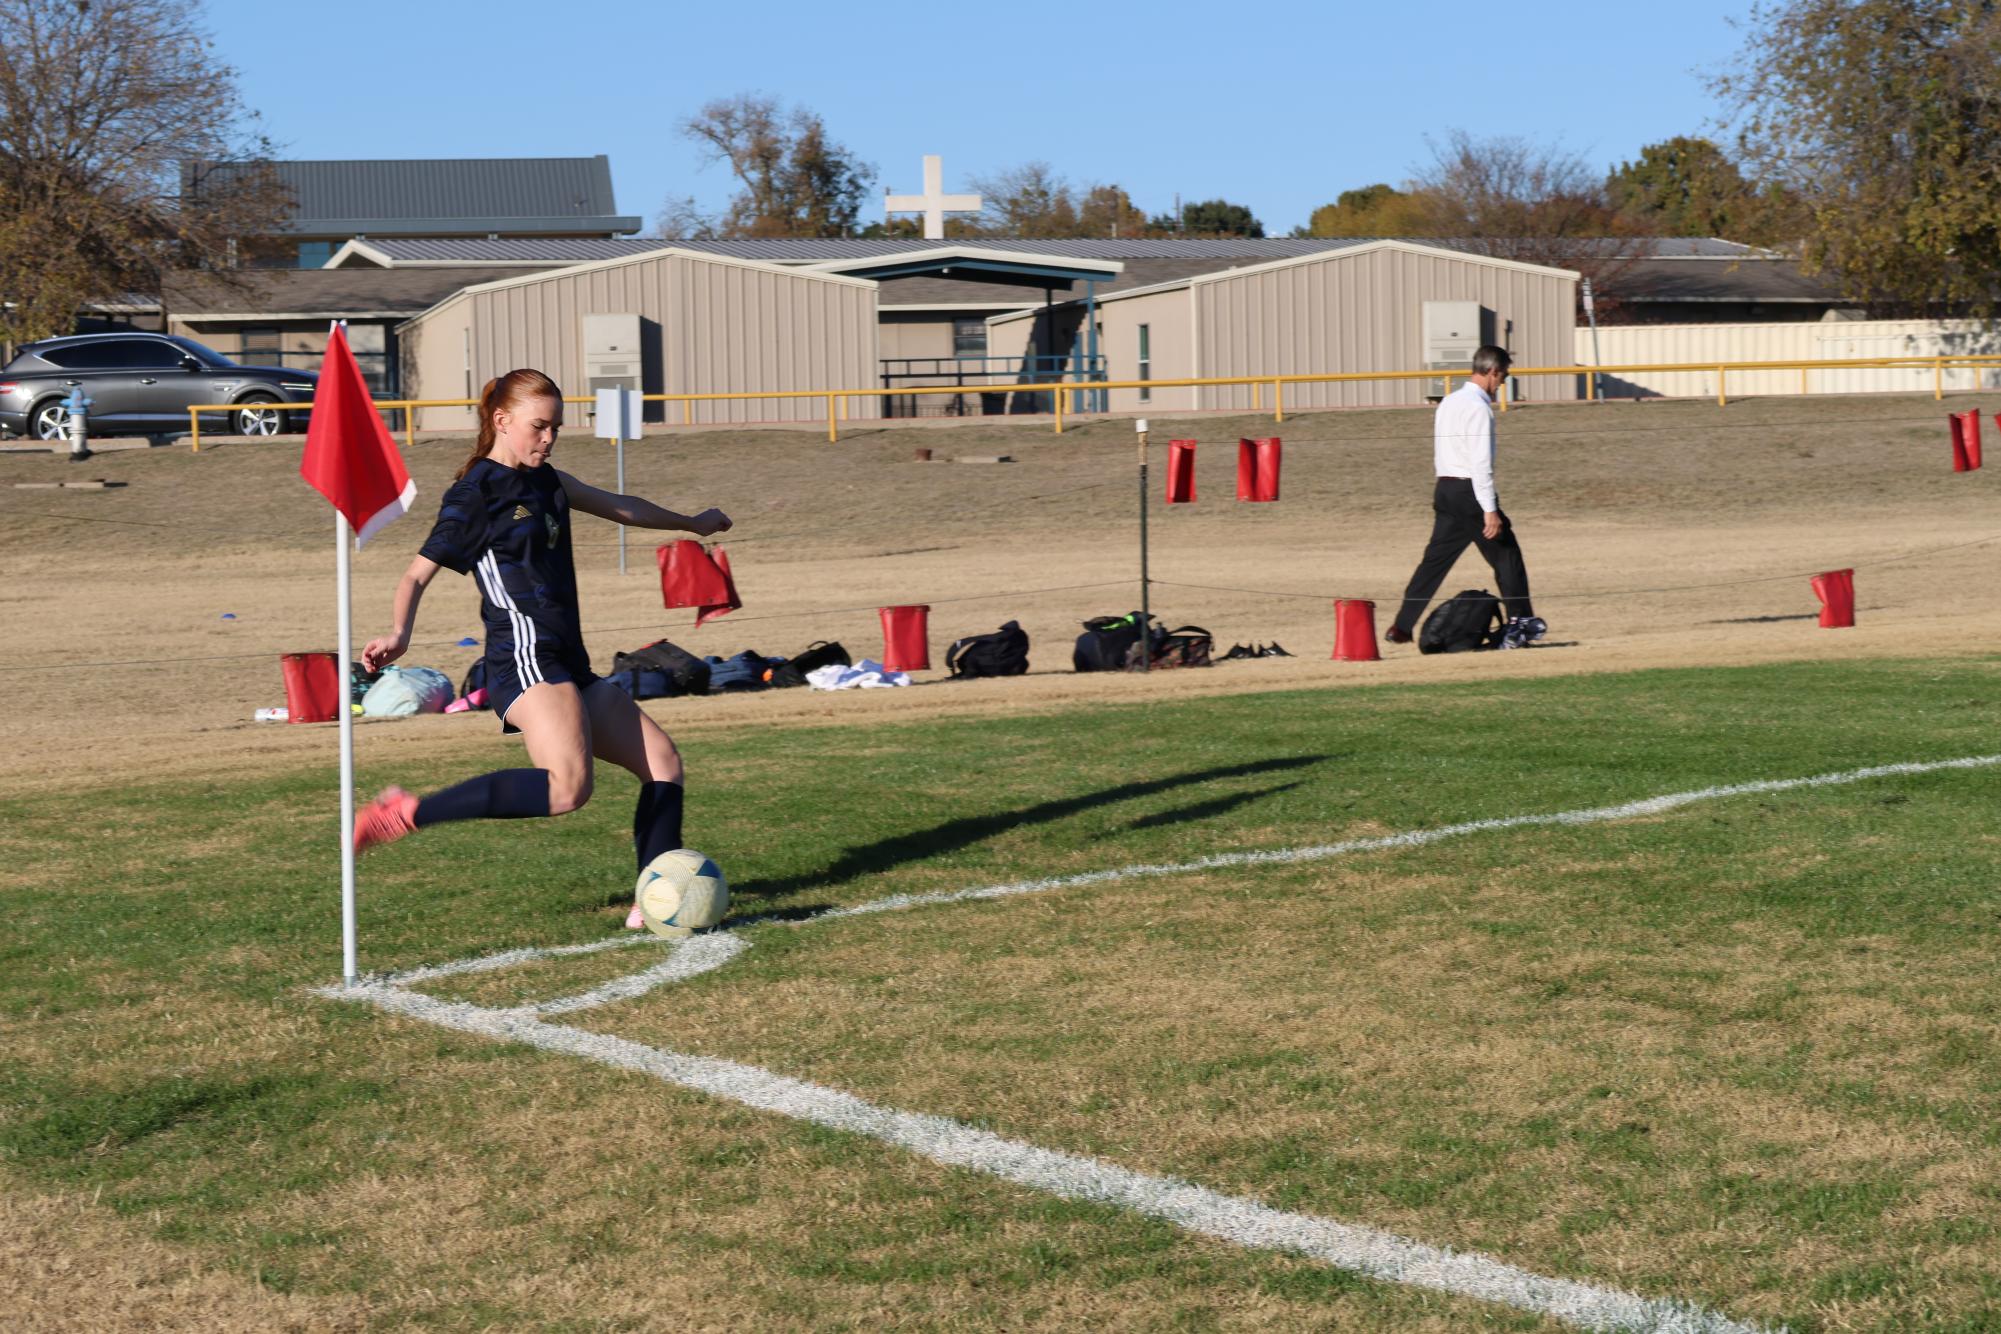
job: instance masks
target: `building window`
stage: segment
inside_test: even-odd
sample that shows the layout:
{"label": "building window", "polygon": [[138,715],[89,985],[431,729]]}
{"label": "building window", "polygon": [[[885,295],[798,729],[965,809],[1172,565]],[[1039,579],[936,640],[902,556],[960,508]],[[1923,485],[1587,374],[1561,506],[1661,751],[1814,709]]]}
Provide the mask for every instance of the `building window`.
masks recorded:
{"label": "building window", "polygon": [[987,334],[985,320],[978,318],[955,318],[952,323],[953,341],[953,356],[958,357],[984,357],[987,352]]}
{"label": "building window", "polygon": [[241,364],[272,366],[282,365],[282,349],[280,331],[275,327],[252,327],[241,329],[237,361]]}
{"label": "building window", "polygon": [[297,267],[303,269],[322,268],[332,257],[335,247],[331,241],[310,241],[300,243],[298,247]]}
{"label": "building window", "polygon": [[[1149,381],[1151,377],[1150,334],[1150,325],[1141,323],[1138,327],[1138,373],[1136,378],[1142,382]],[[1147,403],[1151,401],[1151,389],[1143,386],[1138,392],[1138,402]]]}

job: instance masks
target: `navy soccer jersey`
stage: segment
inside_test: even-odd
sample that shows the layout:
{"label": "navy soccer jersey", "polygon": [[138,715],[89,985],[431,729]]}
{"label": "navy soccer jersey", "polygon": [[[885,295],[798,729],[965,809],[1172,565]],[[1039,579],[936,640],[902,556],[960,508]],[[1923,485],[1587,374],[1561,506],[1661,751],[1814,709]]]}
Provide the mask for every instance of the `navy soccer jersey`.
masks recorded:
{"label": "navy soccer jersey", "polygon": [[481,593],[489,701],[501,718],[523,690],[540,682],[572,682],[581,689],[595,681],[580,630],[571,542],[569,503],[556,470],[546,463],[531,470],[516,470],[484,457],[445,492],[437,522],[419,554],[459,574],[472,573]]}

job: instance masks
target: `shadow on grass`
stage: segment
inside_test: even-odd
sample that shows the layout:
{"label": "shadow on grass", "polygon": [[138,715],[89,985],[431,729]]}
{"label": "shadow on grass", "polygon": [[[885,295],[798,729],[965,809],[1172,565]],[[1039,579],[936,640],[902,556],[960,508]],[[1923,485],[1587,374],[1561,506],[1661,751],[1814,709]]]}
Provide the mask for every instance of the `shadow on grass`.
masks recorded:
{"label": "shadow on grass", "polygon": [[[731,885],[734,894],[776,897],[811,888],[826,888],[953,852],[1018,827],[1053,822],[1094,808],[1200,784],[1309,767],[1339,756],[1301,756],[1268,759],[1139,781],[1042,803],[1030,807],[955,819],[927,829],[901,834],[847,850],[823,871]],[[1299,786],[1291,783],[1277,788],[1209,799],[1144,817],[1129,829],[1151,828],[1215,816],[1265,795]]]}

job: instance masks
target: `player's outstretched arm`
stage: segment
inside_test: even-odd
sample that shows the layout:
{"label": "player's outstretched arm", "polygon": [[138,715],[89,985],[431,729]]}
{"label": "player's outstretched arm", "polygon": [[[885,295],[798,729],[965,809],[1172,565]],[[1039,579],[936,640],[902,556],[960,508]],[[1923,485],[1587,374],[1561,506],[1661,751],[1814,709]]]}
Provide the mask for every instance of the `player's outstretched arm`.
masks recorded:
{"label": "player's outstretched arm", "polygon": [[400,657],[408,648],[417,610],[425,589],[441,567],[437,562],[421,555],[413,559],[400,582],[395,596],[393,627],[391,633],[370,640],[360,654],[365,671],[374,672]]}
{"label": "player's outstretched arm", "polygon": [[559,470],[557,474],[573,507],[586,513],[630,526],[687,532],[704,537],[727,531],[734,525],[720,509],[709,508],[694,516],[678,514],[641,498],[611,493],[582,482]]}

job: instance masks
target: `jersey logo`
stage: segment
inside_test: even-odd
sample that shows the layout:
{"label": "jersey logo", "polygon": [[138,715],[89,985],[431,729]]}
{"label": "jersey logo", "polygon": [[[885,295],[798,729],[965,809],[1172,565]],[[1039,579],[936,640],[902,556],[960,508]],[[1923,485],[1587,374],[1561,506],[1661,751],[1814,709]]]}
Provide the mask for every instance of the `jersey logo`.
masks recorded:
{"label": "jersey logo", "polygon": [[524,505],[517,505],[514,510],[511,518],[516,521],[531,518],[533,513]]}

